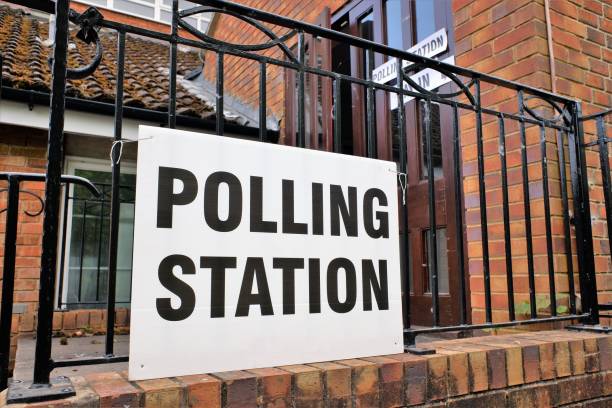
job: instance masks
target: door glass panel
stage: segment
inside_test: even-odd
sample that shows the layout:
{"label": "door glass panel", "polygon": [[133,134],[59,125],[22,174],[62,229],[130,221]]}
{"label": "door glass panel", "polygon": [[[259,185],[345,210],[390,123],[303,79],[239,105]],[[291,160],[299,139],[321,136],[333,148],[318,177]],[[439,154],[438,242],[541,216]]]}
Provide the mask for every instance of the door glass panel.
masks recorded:
{"label": "door glass panel", "polygon": [[[359,29],[359,36],[364,39],[369,40],[374,40],[374,15],[372,11],[371,11],[359,19],[358,27]],[[362,71],[365,77],[367,73],[371,71],[374,67],[370,67],[366,51],[365,49],[361,49],[362,55]]]}
{"label": "door glass panel", "polygon": [[435,14],[435,5],[436,1],[432,0],[414,0],[415,6],[416,38],[417,36],[415,43],[417,43],[436,31]]}
{"label": "door glass panel", "polygon": [[[443,177],[442,146],[441,139],[440,106],[435,103],[431,103],[431,107],[430,111],[431,117],[431,135],[432,157],[432,161],[434,176],[435,180]],[[422,176],[425,180],[428,176],[428,156],[424,112],[425,114],[425,102],[421,101],[418,106],[420,128],[421,150]]]}
{"label": "door glass panel", "polygon": [[[347,81],[342,81],[340,89],[341,99],[340,109],[341,111],[341,152],[345,154],[353,154],[354,150],[353,137],[353,126],[351,102],[352,98],[351,84]],[[344,42],[340,42],[332,41],[332,68],[333,72],[347,75],[351,75],[350,54],[350,46]],[[350,34],[350,28],[348,20],[339,21],[339,31]],[[335,105],[338,101],[334,101]]]}
{"label": "door glass panel", "polygon": [[[436,236],[437,250],[438,285],[438,294],[449,294],[449,279],[448,266],[447,245],[446,228],[438,228]],[[429,245],[430,230],[426,230],[423,235],[425,252],[425,260],[424,264],[426,273],[425,276],[426,293],[431,293],[431,276],[429,270],[429,260],[432,255],[432,251]]]}
{"label": "door glass panel", "polygon": [[[72,202],[71,225],[67,240],[69,244],[67,264],[67,288],[66,305],[70,308],[88,308],[97,307],[106,301],[108,272],[108,247],[110,215],[111,173],[104,171],[76,169],[74,174],[88,179],[94,183],[102,193],[102,197],[96,200],[83,186],[74,186],[70,201]],[[135,184],[135,175],[124,173],[120,177],[120,204],[116,291],[116,303],[121,306],[129,306],[131,285]]]}
{"label": "door glass panel", "polygon": [[386,33],[387,45],[390,47],[403,50],[405,48],[403,42],[403,26],[404,28],[401,3],[402,0],[387,0],[385,3]]}

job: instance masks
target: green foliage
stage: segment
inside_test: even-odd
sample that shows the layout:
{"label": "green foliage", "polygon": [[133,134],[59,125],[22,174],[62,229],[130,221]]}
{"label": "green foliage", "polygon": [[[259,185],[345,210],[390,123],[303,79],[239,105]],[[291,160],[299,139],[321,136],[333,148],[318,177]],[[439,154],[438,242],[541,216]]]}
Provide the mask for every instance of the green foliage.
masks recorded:
{"label": "green foliage", "polygon": [[[536,295],[536,311],[539,313],[549,313],[551,304],[549,295]],[[531,305],[529,301],[525,299],[525,301],[515,304],[515,314],[521,316],[529,316],[531,312]],[[564,314],[568,313],[569,309],[566,305],[557,305],[556,310],[557,314]],[[568,296],[566,295],[561,295],[556,298],[559,300]]]}

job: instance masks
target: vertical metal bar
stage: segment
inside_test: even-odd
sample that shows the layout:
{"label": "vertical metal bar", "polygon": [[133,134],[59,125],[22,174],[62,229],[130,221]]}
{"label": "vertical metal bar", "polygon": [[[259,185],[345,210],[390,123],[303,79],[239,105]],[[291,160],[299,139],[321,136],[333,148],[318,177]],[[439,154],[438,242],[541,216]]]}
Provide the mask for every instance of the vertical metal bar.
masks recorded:
{"label": "vertical metal bar", "polygon": [[480,81],[476,78],[475,86],[477,102],[476,111],[476,133],[478,164],[479,200],[480,210],[481,232],[483,260],[483,276],[485,296],[485,314],[487,324],[492,322],[491,297],[490,272],[488,237],[487,208],[486,198],[485,181],[484,177],[485,173],[484,166],[484,153],[482,129],[482,117],[481,96]]}
{"label": "vertical metal bar", "polygon": [[259,140],[263,142],[267,139],[267,104],[266,81],[266,75],[267,75],[265,62],[260,62],[260,81],[259,85],[260,89],[259,118]]}
{"label": "vertical metal bar", "polygon": [[465,279],[466,278],[465,267],[465,256],[463,244],[464,243],[463,230],[463,195],[462,182],[463,184],[459,123],[459,116],[457,104],[453,104],[453,157],[455,168],[455,177],[454,184],[455,202],[457,206],[455,210],[456,240],[457,257],[459,264],[459,275],[460,305],[461,309],[460,314],[460,323],[465,325],[468,321],[467,310],[467,291]]}
{"label": "vertical metal bar", "polygon": [[8,181],[8,190],[4,247],[2,286],[2,295],[0,315],[0,355],[1,359],[0,368],[0,390],[6,389],[8,384],[10,352],[11,332],[14,290],[16,247],[19,203],[19,178],[14,176],[9,176]]}
{"label": "vertical metal bar", "polygon": [[0,101],[2,98],[2,92],[3,80],[2,81],[3,74],[2,76],[3,68],[3,57],[1,53],[0,56]]}
{"label": "vertical metal bar", "polygon": [[[402,93],[397,93],[398,103],[398,122],[400,166],[399,172],[403,174],[403,178],[405,185],[399,185],[402,189],[402,221],[403,225],[402,236],[402,253],[403,257],[402,274],[404,281],[403,287],[405,312],[404,317],[404,328],[411,328],[411,309],[410,301],[411,285],[409,272],[411,260],[409,256],[409,234],[407,196],[407,184],[408,180],[407,175],[407,147],[405,121],[405,114]],[[397,65],[397,81],[399,90],[403,81],[402,60],[398,59],[396,63]]]}
{"label": "vertical metal bar", "polygon": [[374,53],[372,49],[367,49],[366,52],[367,58],[366,71],[366,79],[370,82],[367,87],[366,100],[366,117],[367,125],[366,129],[367,133],[367,155],[371,158],[376,158],[376,125],[375,98],[374,89],[371,84],[372,78],[372,72],[374,65]]}
{"label": "vertical metal bar", "polygon": [[541,161],[543,184],[543,199],[545,218],[544,216],[546,239],[549,282],[550,304],[550,310],[551,316],[557,316],[555,276],[553,258],[552,227],[551,226],[550,199],[549,194],[548,167],[545,122],[540,123],[540,137]]}
{"label": "vertical metal bar", "polygon": [[305,147],[305,75],[303,67],[306,65],[305,56],[305,48],[306,46],[304,36],[304,32],[300,31],[298,34],[298,55],[300,66],[298,73],[298,136],[297,145],[300,147]]}
{"label": "vertical metal bar", "polygon": [[512,252],[512,246],[510,230],[509,211],[509,197],[507,175],[506,148],[505,137],[505,128],[504,115],[501,113],[498,119],[499,133],[499,152],[501,167],[502,199],[504,229],[505,251],[506,276],[507,280],[508,311],[510,320],[514,322],[515,318],[514,296],[513,281]]}
{"label": "vertical metal bar", "polygon": [[558,157],[559,167],[563,217],[566,260],[568,271],[568,281],[570,313],[572,314],[576,314],[576,300],[573,265],[571,242],[571,233],[569,211],[569,202],[567,188],[565,157],[564,145],[562,133],[559,131],[557,135]]}
{"label": "vertical metal bar", "polygon": [[431,119],[431,100],[427,98],[424,108],[424,119],[425,133],[427,152],[427,165],[428,195],[429,219],[430,223],[428,236],[430,256],[428,256],[428,263],[430,275],[430,285],[432,301],[432,310],[433,326],[439,326],[439,301],[438,278],[437,241],[436,206],[435,191],[435,177],[433,167],[432,140]]}
{"label": "vertical metal bar", "polygon": [[336,77],[333,82],[334,90],[334,103],[333,107],[334,111],[334,152],[341,153],[342,149],[342,133],[341,102],[341,94],[342,80],[340,77]]}
{"label": "vertical metal bar", "polygon": [[49,138],[48,142],[43,229],[39,299],[39,303],[33,382],[39,385],[49,385],[50,366],[52,339],[52,328],[57,257],[58,225],[58,213],[60,201],[61,183],[60,179],[61,175],[64,117],[67,54],[68,40],[68,22],[69,0],[57,0],[55,7],[55,42],[53,55],[52,80],[50,103]]}
{"label": "vertical metal bar", "polygon": [[222,136],[224,133],[224,53],[220,51],[217,54],[217,61],[216,84],[216,131],[217,135]]}
{"label": "vertical metal bar", "polygon": [[591,315],[582,321],[587,324],[599,324],[598,298],[594,262],[590,208],[586,163],[583,129],[580,121],[581,113],[580,104],[576,102],[573,106],[573,124],[574,132],[569,134],[569,153],[573,195],[574,199],[575,225],[580,288],[582,311]]}
{"label": "vertical metal bar", "polygon": [[85,235],[86,231],[87,209],[88,205],[88,200],[83,200],[83,218],[81,224],[81,240],[80,244],[79,269],[79,273],[78,294],[77,298],[79,302],[82,301],[82,292],[83,270],[84,248],[86,237]]}
{"label": "vertical metal bar", "polygon": [[121,205],[120,200],[120,177],[121,173],[120,158],[120,142],[122,139],[122,128],[124,85],[124,73],[125,45],[126,37],[124,32],[119,32],[117,58],[117,75],[115,109],[114,126],[114,139],[116,148],[113,149],[112,154],[111,195],[109,231],[108,266],[107,293],[107,322],[105,344],[105,353],[111,356],[114,352],[114,329],[116,294],[116,282],[119,226]]}
{"label": "vertical metal bar", "polygon": [[[608,149],[607,145],[608,141],[605,134],[604,115],[596,117],[597,137],[599,148],[600,163],[602,175],[602,180],[606,212],[608,238],[609,244],[612,237],[612,196],[610,176],[609,157]],[[612,250],[610,255],[612,256]]]}
{"label": "vertical metal bar", "polygon": [[58,307],[61,308],[62,306],[62,298],[64,281],[65,267],[66,240],[67,234],[68,214],[69,196],[70,188],[68,182],[64,186],[64,192],[63,213],[62,222],[63,220],[62,231],[62,237],[60,253],[60,266],[59,270],[58,295]]}
{"label": "vertical metal bar", "polygon": [[169,84],[169,95],[168,118],[168,126],[172,129],[176,127],[176,95],[177,83],[176,79],[177,71],[177,55],[178,19],[179,19],[178,12],[178,0],[172,0],[172,15],[171,38],[170,45]]}
{"label": "vertical metal bar", "polygon": [[522,89],[518,93],[520,121],[521,162],[522,170],[524,209],[526,236],[528,271],[530,306],[530,314],[532,319],[537,318],[537,314],[535,288],[535,276],[534,271],[533,248],[532,236],[531,215],[530,200],[529,181],[527,155],[526,136],[524,116],[524,99]]}
{"label": "vertical metal bar", "polygon": [[98,250],[97,263],[96,286],[96,293],[95,298],[96,302],[99,301],[100,287],[100,275],[102,256],[102,243],[103,229],[105,204],[103,198],[100,203],[100,211],[98,219],[99,224],[98,235]]}

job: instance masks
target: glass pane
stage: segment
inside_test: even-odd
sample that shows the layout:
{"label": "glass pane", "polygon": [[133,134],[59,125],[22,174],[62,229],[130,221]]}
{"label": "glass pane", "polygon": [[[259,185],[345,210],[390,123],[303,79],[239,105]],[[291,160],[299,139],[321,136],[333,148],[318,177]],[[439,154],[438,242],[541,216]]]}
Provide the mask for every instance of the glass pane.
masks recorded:
{"label": "glass pane", "polygon": [[[438,277],[438,294],[449,294],[449,277],[448,266],[447,245],[446,228],[438,228],[436,236],[437,250],[436,259],[437,257]],[[426,284],[426,293],[431,293],[431,284],[430,282],[431,276],[429,272],[429,260],[432,255],[432,251],[429,245],[430,233],[430,229],[424,232],[424,246],[426,250],[426,260],[425,264],[426,274],[425,284]]]}
{"label": "glass pane", "polygon": [[[371,11],[360,19],[358,24],[359,32],[359,36],[364,39],[369,40],[374,40],[374,15]],[[362,50],[363,59],[362,57],[363,64],[362,67],[365,74],[375,67],[368,67],[368,60],[366,56],[366,51]]]}
{"label": "glass pane", "polygon": [[[431,118],[431,134],[432,156],[432,162],[435,179],[443,177],[443,171],[441,135],[440,110],[440,106],[437,103],[432,103],[430,112]],[[419,105],[420,137],[422,146],[421,150],[422,176],[425,180],[428,176],[428,155],[426,139],[425,118],[425,102],[421,101]]]}
{"label": "glass pane", "polygon": [[391,134],[392,154],[392,158],[394,162],[399,163],[400,161],[400,143],[402,143],[402,140],[400,140],[400,130],[398,126],[399,118],[399,112],[397,108],[390,111],[389,120],[389,133]]}
{"label": "glass pane", "polygon": [[150,18],[154,18],[154,7],[146,6],[142,4],[136,3],[131,2],[127,0],[114,0],[114,8],[119,11],[121,11],[140,16]]}
{"label": "glass pane", "polygon": [[417,37],[415,43],[417,43],[436,31],[435,14],[435,0],[415,0],[415,7],[416,35]]}
{"label": "glass pane", "polygon": [[171,23],[172,19],[172,15],[171,11],[167,11],[162,9],[160,9],[160,21],[167,23]]}
{"label": "glass pane", "polygon": [[[81,186],[74,186],[72,197],[72,225],[70,229],[69,243],[67,287],[67,302],[69,307],[93,307],[106,300],[108,271],[108,250],[110,221],[111,173],[104,171],[76,169],[75,175],[87,178],[95,184],[102,193],[102,198],[95,198]],[[129,302],[131,274],[135,188],[135,175],[123,173],[120,177],[120,218],[117,266],[117,303]]]}
{"label": "glass pane", "polygon": [[390,47],[403,50],[405,48],[403,42],[403,30],[408,28],[402,18],[402,9],[401,4],[402,0],[387,0],[385,4],[386,32],[387,45]]}

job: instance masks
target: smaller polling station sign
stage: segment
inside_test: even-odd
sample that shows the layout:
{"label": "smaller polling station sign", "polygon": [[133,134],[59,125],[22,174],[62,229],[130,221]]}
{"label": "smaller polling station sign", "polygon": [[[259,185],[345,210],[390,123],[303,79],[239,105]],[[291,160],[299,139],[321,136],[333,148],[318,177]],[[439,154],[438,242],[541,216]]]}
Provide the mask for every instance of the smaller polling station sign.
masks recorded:
{"label": "smaller polling station sign", "polygon": [[178,130],[141,126],[139,132],[132,289],[129,379],[135,380],[294,364],[398,353],[403,351],[396,163]]}

